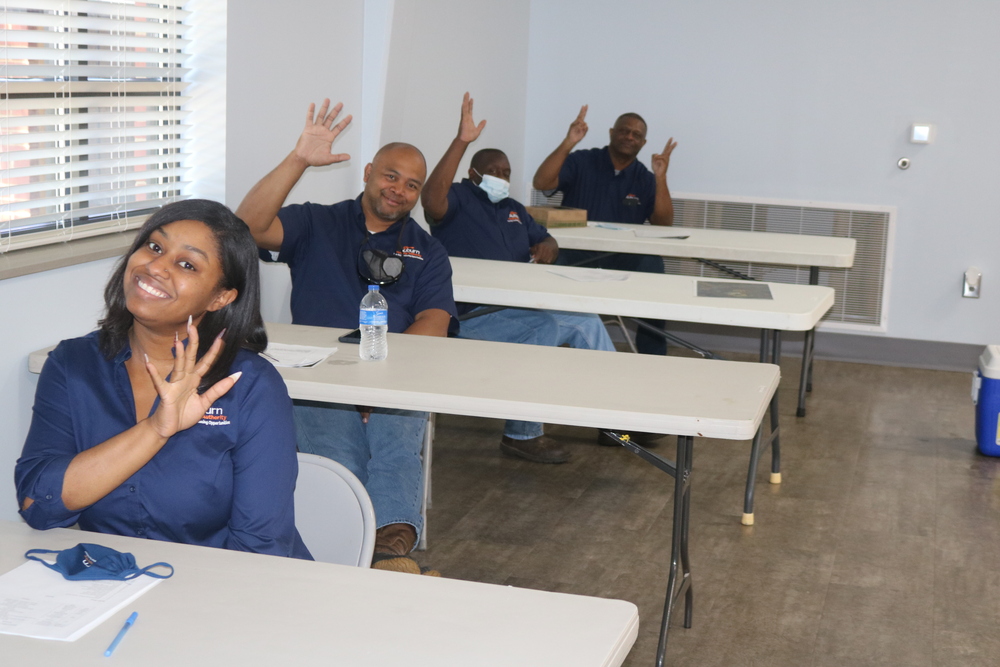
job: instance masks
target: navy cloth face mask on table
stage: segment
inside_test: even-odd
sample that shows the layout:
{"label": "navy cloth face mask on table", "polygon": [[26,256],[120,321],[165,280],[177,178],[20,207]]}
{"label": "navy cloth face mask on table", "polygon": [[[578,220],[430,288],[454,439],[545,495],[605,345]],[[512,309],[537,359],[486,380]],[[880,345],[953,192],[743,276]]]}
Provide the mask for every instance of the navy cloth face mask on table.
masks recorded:
{"label": "navy cloth face mask on table", "polygon": [[[173,575],[174,570],[172,566],[164,562],[155,563],[144,568],[138,568],[134,556],[130,553],[123,553],[101,545],[81,543],[74,547],[60,551],[43,549],[31,549],[24,554],[26,558],[37,561],[58,572],[67,580],[129,580],[144,574],[157,578],[164,579]],[[54,554],[58,554],[54,565],[32,554]],[[153,573],[150,569],[159,566],[170,568],[170,573],[165,575]]]}

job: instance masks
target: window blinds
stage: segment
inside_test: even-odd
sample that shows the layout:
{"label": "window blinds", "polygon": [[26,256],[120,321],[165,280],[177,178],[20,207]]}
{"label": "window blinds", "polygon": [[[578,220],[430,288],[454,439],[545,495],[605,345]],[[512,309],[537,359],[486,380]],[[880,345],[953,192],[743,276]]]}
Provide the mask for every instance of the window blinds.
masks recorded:
{"label": "window blinds", "polygon": [[184,184],[185,50],[183,0],[153,3],[130,0],[7,0],[3,7],[3,39],[0,62],[0,252],[134,227],[151,211],[179,197]]}

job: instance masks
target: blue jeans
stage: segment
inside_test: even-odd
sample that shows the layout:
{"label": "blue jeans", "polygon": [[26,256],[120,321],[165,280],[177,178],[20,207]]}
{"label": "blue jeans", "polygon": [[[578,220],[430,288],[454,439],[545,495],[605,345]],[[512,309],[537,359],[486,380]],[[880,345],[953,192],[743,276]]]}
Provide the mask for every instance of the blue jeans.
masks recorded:
{"label": "blue jeans", "polygon": [[[620,253],[597,259],[602,253],[590,251],[561,249],[556,264],[565,265],[580,265],[605,269],[664,274],[663,261],[661,257],[655,256]],[[665,355],[668,350],[665,339],[640,327],[636,331],[636,347],[641,354]],[[648,324],[662,330],[666,324],[663,320],[643,319]]]}
{"label": "blue jeans", "polygon": [[378,528],[395,523],[408,523],[416,529],[418,540],[424,526],[420,512],[423,493],[423,477],[421,453],[428,413],[380,408],[372,408],[368,423],[364,424],[355,406],[295,400],[294,412],[299,450],[333,459],[348,468],[364,485],[373,503]]}
{"label": "blue jeans", "polygon": [[[566,344],[575,348],[611,351],[615,349],[605,328],[598,315],[558,311],[508,308],[462,321],[459,337],[481,340],[555,346]],[[503,434],[511,439],[524,440],[543,435],[543,424],[534,422],[507,420]]]}

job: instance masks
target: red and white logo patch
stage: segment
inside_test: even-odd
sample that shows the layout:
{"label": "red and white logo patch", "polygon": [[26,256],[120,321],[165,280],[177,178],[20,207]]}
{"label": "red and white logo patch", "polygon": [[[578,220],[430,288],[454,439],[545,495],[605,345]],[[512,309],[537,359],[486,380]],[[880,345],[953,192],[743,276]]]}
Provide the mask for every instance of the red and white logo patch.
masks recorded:
{"label": "red and white logo patch", "polygon": [[515,211],[511,211],[508,216],[507,222],[512,223],[523,224],[517,212]]}

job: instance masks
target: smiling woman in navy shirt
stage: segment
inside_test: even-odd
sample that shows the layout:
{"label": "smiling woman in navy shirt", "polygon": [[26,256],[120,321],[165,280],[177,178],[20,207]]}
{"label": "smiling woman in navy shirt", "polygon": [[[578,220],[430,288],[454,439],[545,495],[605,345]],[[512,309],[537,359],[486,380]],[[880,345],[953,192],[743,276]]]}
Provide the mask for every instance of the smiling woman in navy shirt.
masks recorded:
{"label": "smiling woman in navy shirt", "polygon": [[267,343],[259,308],[259,279],[256,247],[246,225],[223,205],[202,199],[169,204],[148,219],[114,272],[105,290],[106,313],[97,332],[60,343],[47,359],[37,387],[31,427],[14,475],[21,516],[37,530],[78,524],[86,530],[277,555],[311,558],[294,525],[293,491],[298,471],[291,403],[278,372],[257,354]]}

